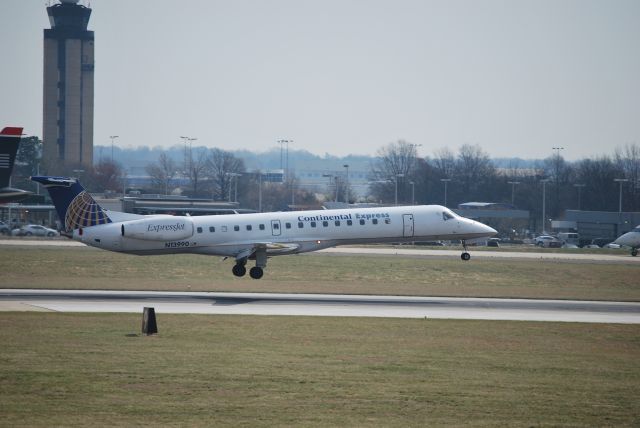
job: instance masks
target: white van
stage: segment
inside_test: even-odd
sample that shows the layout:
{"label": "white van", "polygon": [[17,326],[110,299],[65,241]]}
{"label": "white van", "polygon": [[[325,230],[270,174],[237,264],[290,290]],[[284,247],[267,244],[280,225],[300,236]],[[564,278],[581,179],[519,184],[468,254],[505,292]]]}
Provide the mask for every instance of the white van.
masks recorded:
{"label": "white van", "polygon": [[557,234],[558,239],[564,243],[565,244],[569,244],[578,245],[579,241],[579,235],[578,233],[566,232],[561,232]]}

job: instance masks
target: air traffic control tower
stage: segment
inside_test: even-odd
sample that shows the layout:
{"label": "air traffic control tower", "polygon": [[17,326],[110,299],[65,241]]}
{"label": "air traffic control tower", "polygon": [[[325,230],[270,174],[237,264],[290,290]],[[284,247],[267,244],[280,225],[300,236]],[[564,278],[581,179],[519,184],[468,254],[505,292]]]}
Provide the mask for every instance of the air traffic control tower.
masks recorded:
{"label": "air traffic control tower", "polygon": [[61,2],[47,8],[51,29],[44,29],[43,143],[43,157],[47,165],[58,173],[64,172],[62,168],[91,167],[93,158],[94,63],[94,32],[87,30],[91,12],[90,8],[78,4],[78,0],[59,0]]}

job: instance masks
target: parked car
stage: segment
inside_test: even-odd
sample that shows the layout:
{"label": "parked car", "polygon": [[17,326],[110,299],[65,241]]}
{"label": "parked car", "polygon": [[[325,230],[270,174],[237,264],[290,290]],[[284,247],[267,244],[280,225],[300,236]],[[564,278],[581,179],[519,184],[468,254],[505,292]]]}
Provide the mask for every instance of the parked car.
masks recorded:
{"label": "parked car", "polygon": [[5,222],[1,221],[0,222],[0,234],[4,235],[8,235],[11,233],[11,229],[10,228]]}
{"label": "parked car", "polygon": [[487,246],[490,247],[500,247],[500,243],[501,239],[499,238],[489,238],[487,242]]}
{"label": "parked car", "polygon": [[547,235],[540,235],[534,239],[534,244],[539,247],[552,248],[560,248],[562,245],[562,241],[553,236]]}
{"label": "parked car", "polygon": [[596,245],[601,248],[613,241],[609,238],[594,238],[591,243],[592,245]]}
{"label": "parked car", "polygon": [[32,224],[28,224],[18,229],[15,229],[10,233],[14,236],[45,236],[50,237],[59,236],[59,234],[56,230],[52,229],[39,225]]}

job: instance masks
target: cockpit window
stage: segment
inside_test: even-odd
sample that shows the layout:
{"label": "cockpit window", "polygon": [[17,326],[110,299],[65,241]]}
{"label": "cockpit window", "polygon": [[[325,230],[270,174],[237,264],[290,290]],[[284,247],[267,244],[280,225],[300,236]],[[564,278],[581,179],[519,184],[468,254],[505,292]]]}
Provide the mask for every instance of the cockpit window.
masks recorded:
{"label": "cockpit window", "polygon": [[442,216],[444,221],[446,221],[454,218],[453,214],[451,212],[447,211],[443,211]]}

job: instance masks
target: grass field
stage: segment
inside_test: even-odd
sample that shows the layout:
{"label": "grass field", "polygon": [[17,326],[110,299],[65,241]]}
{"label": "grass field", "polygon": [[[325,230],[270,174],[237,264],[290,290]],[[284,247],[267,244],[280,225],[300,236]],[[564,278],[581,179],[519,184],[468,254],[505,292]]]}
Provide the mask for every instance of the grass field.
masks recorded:
{"label": "grass field", "polygon": [[419,257],[335,255],[314,253],[305,255],[270,258],[264,279],[257,281],[247,278],[236,278],[230,273],[232,261],[221,262],[219,257],[187,255],[137,257],[82,247],[58,248],[18,247],[0,246],[1,288],[121,289],[144,290],[267,292],[371,294],[448,296],[511,297],[640,301],[640,263],[621,264],[530,260],[474,259],[469,262],[461,262],[456,253],[450,258],[423,258]]}
{"label": "grass field", "polygon": [[28,313],[1,313],[0,318],[0,426],[131,426],[136,425],[223,426],[497,426],[637,426],[640,422],[640,336],[638,326],[471,321],[449,321],[341,318],[159,315],[160,336],[138,337],[140,315],[84,315]]}

